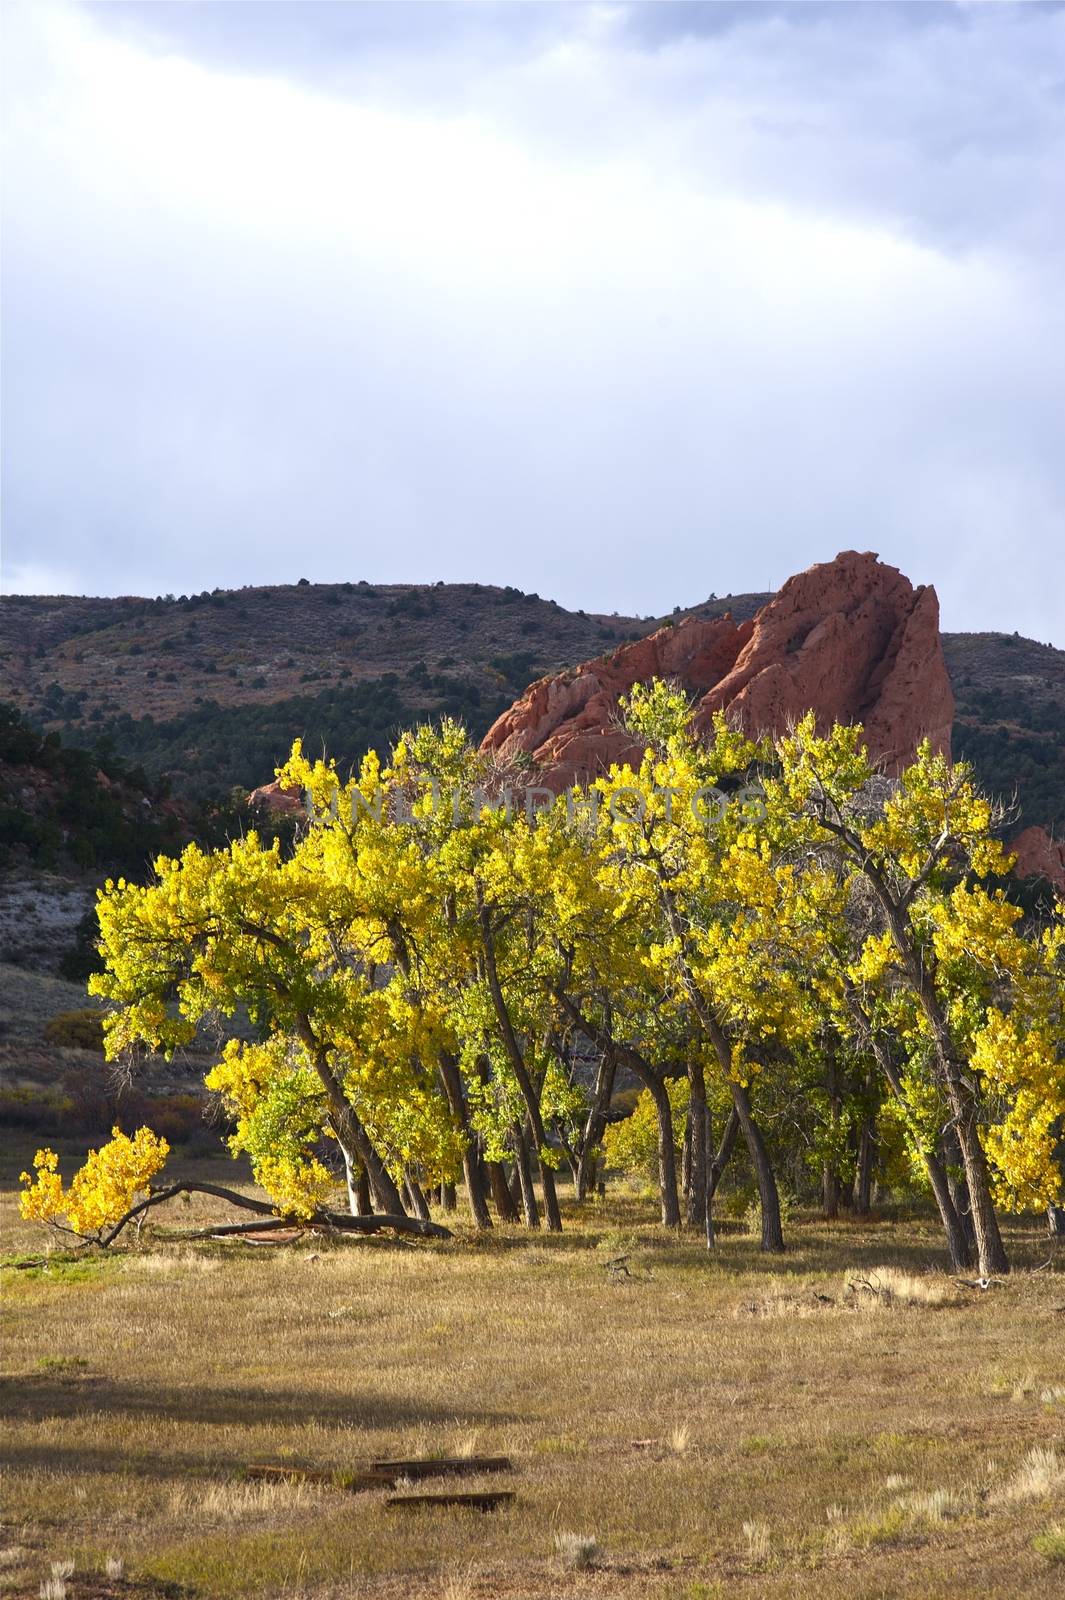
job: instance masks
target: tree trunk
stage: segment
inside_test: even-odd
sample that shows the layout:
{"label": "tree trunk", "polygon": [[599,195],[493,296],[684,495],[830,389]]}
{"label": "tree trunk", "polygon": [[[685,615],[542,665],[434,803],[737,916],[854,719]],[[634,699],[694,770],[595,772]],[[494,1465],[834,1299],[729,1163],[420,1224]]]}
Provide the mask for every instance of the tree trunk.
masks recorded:
{"label": "tree trunk", "polygon": [[[549,1164],[545,1156],[546,1136],[541,1123],[538,1136],[534,1126],[530,1126],[528,1131],[530,1139],[535,1142],[544,1211],[549,1232],[562,1232],[562,1222],[554,1169]],[[537,1116],[535,1120],[539,1122],[539,1111],[537,1106]],[[533,1123],[531,1115],[528,1122]]]}
{"label": "tree trunk", "polygon": [[[976,1242],[965,1225],[968,1218],[968,1207],[960,1214],[949,1178],[946,1163],[935,1153],[924,1151],[923,1158],[944,1229],[952,1266],[956,1271],[972,1266]],[[889,1051],[875,1033],[856,992],[849,988],[848,999],[851,1012],[857,1024],[859,1036],[870,1050],[893,1094],[900,1104],[905,1105],[901,1079]],[[944,1135],[944,1147],[952,1130],[948,1129]],[[956,1157],[960,1165],[960,1151]]]}
{"label": "tree trunk", "polygon": [[778,1190],[768,1150],[761,1132],[753,1116],[746,1088],[734,1081],[731,1085],[734,1105],[747,1145],[759,1192],[761,1215],[761,1250],[770,1253],[779,1253],[785,1250],[782,1228]]}
{"label": "tree trunk", "polygon": [[[970,1228],[966,1228],[967,1212],[959,1213],[955,1193],[950,1181],[946,1164],[938,1155],[930,1151],[923,1151],[922,1155],[946,1237],[952,1268],[957,1271],[969,1268],[974,1260],[975,1242]],[[902,1103],[903,1098],[901,1081],[886,1051],[877,1045],[876,1054],[892,1091]]]}
{"label": "tree trunk", "polygon": [[628,1068],[650,1092],[655,1106],[658,1125],[658,1156],[663,1224],[668,1227],[680,1228],[681,1214],[677,1191],[676,1157],[673,1136],[671,1108],[663,1080],[641,1054],[629,1045],[616,1043],[607,1031],[585,1016],[564,989],[556,988],[553,993],[573,1023],[579,1027],[589,1041],[603,1049],[608,1048],[615,1052],[618,1062]]}
{"label": "tree trunk", "polygon": [[477,906],[488,987],[505,1051],[526,1106],[531,1138],[534,1145],[540,1172],[544,1209],[549,1230],[555,1232],[563,1231],[553,1170],[544,1156],[548,1143],[541,1115],[539,1098],[526,1068],[524,1056],[516,1036],[499,979],[489,913],[479,884],[477,890]]}
{"label": "tree trunk", "polygon": [[316,1072],[325,1090],[331,1123],[342,1147],[357,1155],[367,1175],[378,1211],[396,1215],[406,1214],[398,1189],[356,1112],[345,1096],[342,1086],[330,1063],[327,1049],[319,1042],[306,1013],[297,1015],[298,1032],[310,1055]]}
{"label": "tree trunk", "polygon": [[[823,1215],[826,1220],[835,1220],[838,1216],[842,1186],[838,1171],[829,1160],[823,1164],[822,1181],[822,1203]],[[830,1110],[831,1126],[834,1131],[838,1130],[841,1108],[834,1051],[830,1047],[826,1053],[826,1088]]]}
{"label": "tree trunk", "polygon": [[1058,1238],[1065,1237],[1065,1207],[1052,1203],[1047,1207],[1048,1231],[1051,1237]]}
{"label": "tree trunk", "polygon": [[580,1202],[585,1200],[595,1180],[596,1172],[596,1152],[605,1132],[607,1114],[613,1093],[616,1071],[616,1057],[613,1049],[601,1051],[600,1060],[592,1102],[583,1132],[575,1180],[576,1199]]}
{"label": "tree trunk", "polygon": [[825,1220],[834,1220],[838,1217],[841,1193],[841,1182],[838,1172],[828,1163],[824,1163],[822,1179],[823,1213]]}
{"label": "tree trunk", "polygon": [[[694,1011],[715,1052],[723,1078],[729,1084],[734,1104],[747,1145],[759,1192],[761,1213],[761,1247],[763,1251],[775,1253],[784,1251],[778,1191],[770,1157],[760,1129],[754,1119],[746,1089],[732,1078],[732,1055],[728,1039],[714,1010],[696,982],[686,956],[683,960],[685,986]],[[666,902],[671,931],[676,937],[681,935],[675,911],[667,897]]]}
{"label": "tree trunk", "polygon": [[876,1145],[872,1118],[866,1113],[862,1120],[859,1139],[853,1201],[855,1214],[866,1217],[871,1212],[873,1174],[875,1161]]}
{"label": "tree trunk", "polygon": [[656,1074],[650,1071],[644,1081],[654,1101],[658,1125],[658,1157],[662,1224],[668,1228],[679,1228],[682,1222],[677,1187],[676,1155],[673,1130],[671,1106],[664,1083]]}
{"label": "tree trunk", "polygon": [[529,1153],[524,1133],[519,1124],[515,1123],[512,1128],[512,1137],[515,1153],[515,1166],[520,1189],[525,1225],[534,1228],[540,1228],[540,1217],[533,1183]]}
{"label": "tree trunk", "polygon": [[518,1223],[521,1219],[519,1210],[516,1204],[502,1162],[486,1162],[489,1185],[499,1220],[506,1223]]}
{"label": "tree trunk", "polygon": [[243,1224],[216,1224],[184,1235],[192,1238],[239,1235],[243,1233],[284,1229],[309,1221],[309,1226],[326,1225],[337,1230],[371,1234],[386,1228],[423,1237],[452,1238],[451,1231],[439,1224],[410,1218],[406,1214],[354,1216],[318,1210],[308,1220],[277,1216],[274,1206],[256,1200],[224,1187],[208,1183],[178,1182],[150,1194],[133,1206],[111,1226],[96,1237],[83,1239],[80,1246],[97,1245],[106,1249],[131,1222],[143,1217],[146,1212],[182,1194],[203,1193],[226,1201],[255,1215],[256,1222]]}
{"label": "tree trunk", "polygon": [[702,1062],[691,1059],[688,1064],[688,1079],[690,1091],[689,1112],[690,1148],[688,1198],[688,1223],[694,1227],[705,1228],[708,1214],[707,1172],[708,1156],[708,1113]]}
{"label": "tree trunk", "polygon": [[680,1180],[680,1195],[685,1211],[690,1214],[692,1138],[692,1111],[690,1104],[685,1119],[681,1147]]}
{"label": "tree trunk", "polygon": [[963,1157],[954,1124],[948,1124],[943,1130],[941,1137],[942,1162],[946,1177],[948,1189],[958,1227],[964,1240],[970,1264],[975,1264],[978,1258],[977,1241],[968,1186],[965,1175]]}
{"label": "tree trunk", "polygon": [[712,1201],[724,1171],[732,1154],[740,1127],[738,1115],[734,1106],[729,1114],[718,1150],[710,1165],[708,1175],[708,1197]]}
{"label": "tree trunk", "polygon": [[456,1184],[445,1181],[440,1184],[440,1202],[442,1210],[448,1213],[454,1213],[457,1208]]}
{"label": "tree trunk", "polygon": [[980,1276],[986,1278],[1009,1273],[1010,1264],[1001,1236],[991,1197],[988,1170],[976,1123],[975,1108],[966,1103],[970,1097],[965,1093],[957,1097],[961,1117],[957,1129],[969,1195],[970,1211],[976,1242],[977,1266]]}
{"label": "tree trunk", "polygon": [[974,1093],[956,1056],[953,1038],[935,986],[934,968],[925,953],[915,950],[904,912],[897,904],[879,873],[866,866],[865,872],[886,915],[892,938],[903,964],[909,982],[929,1024],[934,1043],[939,1075],[947,1096],[963,1163],[976,1245],[977,1267],[982,1278],[1009,1273],[1009,1264],[992,1202],[988,1169],[978,1130],[978,1107]]}
{"label": "tree trunk", "polygon": [[457,1060],[450,1052],[441,1049],[438,1053],[439,1071],[449,1108],[463,1134],[463,1172],[470,1206],[475,1226],[482,1230],[492,1226],[487,1200],[484,1171],[476,1137],[471,1128],[467,1104]]}
{"label": "tree trunk", "polygon": [[[712,1250],[716,1245],[716,1231],[713,1215],[713,1202],[720,1179],[731,1156],[739,1129],[739,1119],[733,1107],[729,1114],[716,1155],[708,1162],[705,1201],[704,1223],[707,1248]],[[709,1108],[706,1114],[706,1149],[710,1151],[712,1130]]]}
{"label": "tree trunk", "polygon": [[923,1156],[929,1179],[945,1231],[952,1269],[956,1271],[971,1267],[973,1260],[973,1242],[959,1215],[952,1192],[946,1168],[938,1156],[926,1151]]}
{"label": "tree trunk", "polygon": [[341,1151],[344,1163],[346,1188],[347,1192],[349,1211],[352,1216],[358,1216],[364,1214],[361,1208],[357,1180],[357,1163],[353,1162],[350,1152],[340,1143]]}
{"label": "tree trunk", "polygon": [[409,1210],[422,1221],[431,1221],[430,1209],[427,1199],[416,1177],[409,1170],[405,1173],[404,1185],[409,1203]]}

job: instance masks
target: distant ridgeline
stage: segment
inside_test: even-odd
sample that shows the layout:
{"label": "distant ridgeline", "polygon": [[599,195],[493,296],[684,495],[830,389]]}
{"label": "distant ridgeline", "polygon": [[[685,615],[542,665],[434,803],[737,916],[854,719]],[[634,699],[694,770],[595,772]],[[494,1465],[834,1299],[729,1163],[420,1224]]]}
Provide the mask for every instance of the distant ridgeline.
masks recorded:
{"label": "distant ridgeline", "polygon": [[[147,840],[175,836],[198,812],[220,814],[231,806],[234,794],[267,781],[298,735],[310,754],[325,749],[346,765],[372,746],[386,753],[399,730],[412,721],[449,714],[462,719],[476,740],[531,682],[650,634],[664,619],[583,614],[515,589],[478,585],[300,584],[152,600],[6,596],[0,604],[0,693],[38,729],[62,738],[25,755],[32,730],[7,721],[5,739],[23,749],[22,765],[52,766],[53,782],[25,804],[20,793],[34,784],[13,780],[11,752],[0,759],[1,852],[17,844],[36,856],[67,852],[90,866],[140,852]],[[1008,634],[945,634],[941,641],[957,703],[953,753],[972,761],[984,786],[1007,799],[1017,792],[1021,824],[1038,823],[1065,834],[1065,652]],[[770,596],[753,594],[710,599],[671,618],[752,617]],[[169,794],[181,815],[158,815]],[[117,793],[92,778],[97,772],[120,785]]]}

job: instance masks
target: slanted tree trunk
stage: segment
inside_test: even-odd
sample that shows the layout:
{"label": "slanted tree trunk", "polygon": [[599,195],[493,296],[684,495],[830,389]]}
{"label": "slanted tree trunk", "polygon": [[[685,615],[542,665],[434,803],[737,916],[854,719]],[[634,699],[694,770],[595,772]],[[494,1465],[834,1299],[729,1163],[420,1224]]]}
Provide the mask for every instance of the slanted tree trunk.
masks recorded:
{"label": "slanted tree trunk", "polygon": [[770,1156],[761,1131],[754,1118],[746,1088],[738,1083],[731,1083],[733,1102],[755,1174],[759,1194],[761,1215],[761,1249],[768,1253],[782,1253],[785,1249],[778,1191]]}
{"label": "slanted tree trunk", "polygon": [[[218,1185],[185,1181],[176,1183],[151,1193],[133,1206],[111,1226],[94,1237],[82,1239],[80,1248],[95,1245],[105,1248],[111,1245],[127,1226],[155,1207],[183,1194],[201,1193],[224,1200],[237,1207],[252,1212],[256,1218],[255,1222],[240,1224],[215,1224],[186,1233],[184,1237],[237,1236],[243,1233],[287,1229],[297,1225],[297,1219],[277,1215],[274,1207]],[[324,1225],[336,1230],[370,1234],[386,1229],[422,1237],[452,1238],[450,1230],[431,1221],[408,1217],[405,1213],[393,1215],[368,1214],[360,1217],[318,1209],[309,1219],[299,1219],[299,1224],[312,1226]]]}
{"label": "slanted tree trunk", "polygon": [[681,1213],[677,1189],[677,1173],[671,1107],[663,1079],[643,1056],[630,1045],[617,1043],[608,1032],[582,1013],[571,997],[562,988],[556,988],[553,993],[570,1019],[591,1043],[602,1049],[614,1051],[618,1063],[631,1070],[652,1096],[658,1127],[658,1159],[662,1220],[666,1227],[677,1228],[681,1227]]}
{"label": "slanted tree trunk", "polygon": [[[772,1164],[764,1138],[754,1118],[746,1088],[733,1079],[732,1054],[726,1034],[714,1010],[696,981],[686,954],[682,954],[681,959],[685,988],[696,1016],[714,1050],[723,1078],[729,1085],[758,1186],[761,1212],[761,1247],[764,1252],[776,1253],[784,1251],[779,1196]],[[663,890],[663,901],[671,933],[681,941],[682,950],[686,948],[684,931],[669,893]]]}
{"label": "slanted tree trunk", "polygon": [[[734,1107],[729,1113],[717,1152],[708,1163],[706,1190],[705,1219],[705,1233],[708,1250],[716,1247],[716,1230],[713,1217],[713,1201],[721,1178],[733,1151],[740,1126],[738,1115]],[[711,1149],[711,1123],[708,1109],[706,1139],[707,1151]]]}
{"label": "slanted tree trunk", "polygon": [[471,1127],[467,1102],[457,1061],[449,1051],[441,1049],[438,1053],[439,1073],[449,1108],[462,1133],[463,1139],[463,1172],[471,1211],[476,1228],[484,1230],[492,1226],[487,1199],[485,1175],[476,1137]]}
{"label": "slanted tree trunk", "polygon": [[608,1111],[613,1093],[617,1064],[615,1052],[610,1049],[601,1051],[594,1092],[583,1132],[575,1180],[576,1199],[580,1202],[585,1200],[595,1181],[597,1166],[596,1153],[604,1135]]}
{"label": "slanted tree trunk", "polygon": [[358,1157],[366,1173],[378,1210],[393,1215],[406,1215],[405,1209],[397,1187],[359,1117],[345,1096],[342,1086],[330,1063],[327,1049],[318,1041],[307,1014],[300,1014],[297,1019],[297,1027],[301,1038],[308,1050],[316,1072],[325,1090],[331,1122],[342,1147]]}
{"label": "slanted tree trunk", "polygon": [[957,1137],[961,1150],[971,1218],[975,1239],[978,1271],[983,1278],[1010,1272],[1010,1264],[1001,1235],[991,1196],[989,1173],[978,1131],[976,1105],[955,1064],[956,1077],[948,1086],[948,1093],[956,1119]]}
{"label": "slanted tree trunk", "polygon": [[971,1268],[974,1257],[974,1241],[971,1230],[966,1228],[958,1211],[946,1167],[938,1155],[926,1150],[923,1158],[946,1236],[952,1269],[956,1271]]}
{"label": "slanted tree trunk", "polygon": [[[727,1119],[720,1146],[712,1159],[708,1161],[707,1170],[704,1223],[707,1248],[712,1250],[716,1245],[716,1230],[713,1217],[713,1200],[721,1177],[733,1150],[739,1127],[738,1116],[733,1108]],[[706,1111],[706,1146],[708,1153],[711,1147],[711,1125],[709,1109]]]}
{"label": "slanted tree trunk", "polygon": [[908,981],[928,1023],[934,1045],[938,1074],[949,1104],[964,1171],[976,1247],[977,1267],[982,1278],[1009,1273],[1009,1264],[991,1197],[989,1171],[979,1135],[979,1116],[975,1093],[956,1055],[949,1024],[935,987],[934,968],[924,952],[915,950],[905,915],[878,871],[866,864],[865,872],[882,909]]}
{"label": "slanted tree trunk", "polygon": [[431,1220],[430,1209],[428,1200],[413,1172],[407,1169],[404,1178],[404,1185],[408,1201],[408,1209],[418,1218],[426,1221]]}
{"label": "slanted tree trunk", "polygon": [[680,1229],[682,1220],[678,1195],[676,1154],[671,1107],[664,1080],[639,1053],[628,1046],[617,1046],[618,1060],[634,1073],[651,1095],[655,1110],[658,1130],[657,1150],[662,1224],[666,1227]]}
{"label": "slanted tree trunk", "polygon": [[734,1106],[726,1122],[719,1147],[709,1166],[708,1175],[708,1197],[712,1201],[725,1169],[731,1157],[740,1128],[739,1118]]}
{"label": "slanted tree trunk", "polygon": [[512,1140],[514,1148],[516,1174],[519,1184],[525,1224],[532,1228],[540,1228],[540,1218],[532,1175],[530,1158],[525,1135],[520,1125],[516,1123],[512,1126]]}
{"label": "slanted tree trunk", "polygon": [[[938,1154],[924,1149],[922,1154],[929,1180],[945,1232],[952,1268],[961,1270],[971,1267],[974,1258],[975,1241],[959,1213],[945,1162]],[[859,1036],[872,1054],[892,1093],[901,1104],[905,1104],[901,1078],[887,1048],[875,1032],[856,992],[849,988],[847,997],[850,1010],[857,1026]]]}
{"label": "slanted tree trunk", "polygon": [[494,942],[488,909],[478,884],[477,901],[487,982],[504,1049],[526,1107],[531,1139],[539,1167],[545,1214],[549,1231],[562,1232],[562,1222],[553,1170],[545,1156],[548,1141],[542,1119],[539,1098],[527,1070],[523,1053],[517,1039],[498,975]]}
{"label": "slanted tree trunk", "polygon": [[746,1142],[759,1193],[761,1216],[761,1249],[768,1253],[781,1253],[785,1248],[782,1230],[779,1196],[772,1164],[764,1138],[754,1117],[746,1087],[732,1078],[732,1056],[727,1038],[716,1016],[694,981],[685,963],[688,991],[697,1015],[714,1049],[722,1074],[729,1086],[738,1120]]}

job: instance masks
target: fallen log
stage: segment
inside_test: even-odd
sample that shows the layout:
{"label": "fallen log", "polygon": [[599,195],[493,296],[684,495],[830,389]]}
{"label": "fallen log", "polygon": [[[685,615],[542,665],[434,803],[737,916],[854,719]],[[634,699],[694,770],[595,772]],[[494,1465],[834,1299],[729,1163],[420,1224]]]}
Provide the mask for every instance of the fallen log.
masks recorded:
{"label": "fallen log", "polygon": [[399,1478],[405,1478],[416,1481],[437,1476],[458,1476],[479,1473],[494,1473],[512,1470],[512,1463],[508,1457],[489,1457],[463,1456],[459,1457],[420,1458],[409,1460],[375,1460],[371,1462],[371,1470]]}
{"label": "fallen log", "polygon": [[479,1492],[431,1493],[412,1495],[393,1495],[386,1498],[385,1504],[390,1508],[439,1508],[452,1507],[474,1509],[487,1512],[515,1499],[514,1492],[509,1490],[496,1490]]}
{"label": "fallen log", "polygon": [[272,1206],[220,1185],[187,1181],[173,1184],[148,1195],[95,1240],[86,1241],[107,1248],[131,1221],[180,1195],[202,1193],[253,1213],[263,1220],[254,1224],[221,1224],[187,1233],[186,1238],[235,1235],[240,1233],[298,1226],[369,1235],[385,1230],[427,1238],[449,1239],[453,1237],[451,1230],[428,1219],[385,1213],[358,1216],[318,1209],[307,1219],[279,1217]]}
{"label": "fallen log", "polygon": [[277,1464],[255,1464],[246,1468],[245,1476],[251,1479],[275,1482],[301,1482],[318,1483],[352,1492],[360,1492],[384,1488],[395,1488],[395,1480],[392,1476],[371,1470],[347,1471],[330,1471]]}

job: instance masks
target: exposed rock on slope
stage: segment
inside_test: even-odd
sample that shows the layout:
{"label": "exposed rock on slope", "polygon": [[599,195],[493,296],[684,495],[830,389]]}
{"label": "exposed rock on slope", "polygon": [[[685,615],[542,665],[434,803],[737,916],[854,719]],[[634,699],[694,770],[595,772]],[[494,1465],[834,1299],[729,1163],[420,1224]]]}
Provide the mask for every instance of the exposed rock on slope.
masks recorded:
{"label": "exposed rock on slope", "polygon": [[871,753],[893,772],[909,760],[924,735],[949,754],[954,702],[938,632],[938,601],[933,587],[912,585],[905,576],[870,553],[845,552],[792,578],[752,620],[738,625],[728,616],[710,621],[690,619],[570,671],[537,681],[490,729],[481,747],[502,757],[530,756],[546,782],[555,789],[606,770],[611,763],[638,755],[638,749],[617,725],[617,700],[636,684],[657,677],[675,680],[697,699],[696,727],[705,730],[718,709],[750,733],[778,733],[811,708],[826,728],[834,721],[862,721]]}
{"label": "exposed rock on slope", "polygon": [[1018,877],[1043,879],[1065,894],[1065,842],[1055,840],[1041,826],[1031,826],[1026,828],[1011,841],[1008,848],[1016,855],[1015,873]]}
{"label": "exposed rock on slope", "polygon": [[276,816],[302,817],[306,813],[302,797],[298,792],[283,788],[279,780],[255,788],[248,796],[248,804],[253,810],[259,809]]}

